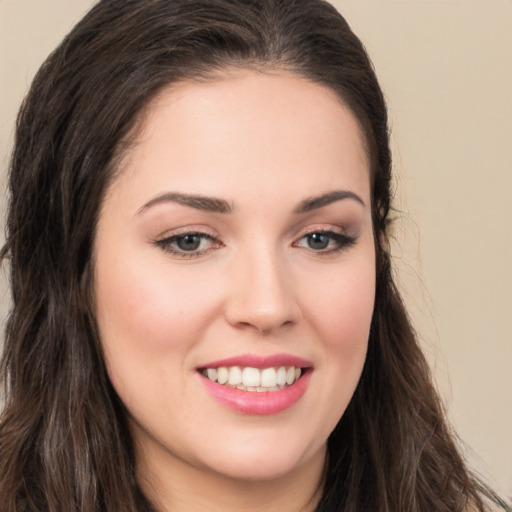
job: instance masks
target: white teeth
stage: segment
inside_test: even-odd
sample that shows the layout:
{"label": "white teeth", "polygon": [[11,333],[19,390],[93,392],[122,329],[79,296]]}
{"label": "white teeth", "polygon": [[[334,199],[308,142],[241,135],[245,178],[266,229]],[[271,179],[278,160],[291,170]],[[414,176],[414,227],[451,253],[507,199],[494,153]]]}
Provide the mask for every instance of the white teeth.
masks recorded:
{"label": "white teeth", "polygon": [[234,386],[238,386],[236,385],[242,384],[242,371],[240,367],[236,366],[235,367],[231,367],[229,370],[229,375],[228,384]]}
{"label": "white teeth", "polygon": [[287,368],[281,367],[277,370],[277,379],[276,381],[278,386],[284,386],[286,383],[286,378],[287,374],[286,369]]}
{"label": "white teeth", "polygon": [[245,386],[250,387],[259,387],[261,383],[261,371],[256,368],[248,367],[244,367],[242,374],[242,381]]}
{"label": "white teeth", "polygon": [[261,386],[266,387],[273,387],[277,385],[276,374],[277,376],[275,368],[267,368],[261,371]]}
{"label": "white teeth", "polygon": [[[218,377],[218,383],[221,384],[226,384],[228,381],[229,377],[229,373],[227,368],[225,367],[221,367],[217,369]],[[209,375],[208,376],[210,379]]]}
{"label": "white teeth", "polygon": [[209,368],[208,370],[207,368],[207,375],[210,380],[215,381],[216,381],[218,377],[218,373],[217,369],[213,368]]}
{"label": "white teeth", "polygon": [[272,367],[261,369],[250,367],[244,367],[234,366],[230,367],[209,368],[202,371],[202,374],[210,380],[215,382],[245,391],[256,392],[260,392],[277,391],[294,383],[301,377],[302,373],[301,368],[291,367]]}

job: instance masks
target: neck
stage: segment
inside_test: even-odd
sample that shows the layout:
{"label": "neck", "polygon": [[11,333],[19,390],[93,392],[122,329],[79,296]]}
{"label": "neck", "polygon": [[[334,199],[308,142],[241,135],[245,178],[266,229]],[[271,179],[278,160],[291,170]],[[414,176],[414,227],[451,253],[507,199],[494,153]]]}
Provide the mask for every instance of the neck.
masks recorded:
{"label": "neck", "polygon": [[165,463],[153,459],[151,467],[147,464],[139,463],[137,473],[140,484],[144,492],[160,512],[197,512],[201,511],[216,512],[264,512],[313,512],[321,496],[326,452],[325,448],[311,459],[284,476],[270,480],[252,480],[232,478],[204,468],[193,467],[179,460]]}

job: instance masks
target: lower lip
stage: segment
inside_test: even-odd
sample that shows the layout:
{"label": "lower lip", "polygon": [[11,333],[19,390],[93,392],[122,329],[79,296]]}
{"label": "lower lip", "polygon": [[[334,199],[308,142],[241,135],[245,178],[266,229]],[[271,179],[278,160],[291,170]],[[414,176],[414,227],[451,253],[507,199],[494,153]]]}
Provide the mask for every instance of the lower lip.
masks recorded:
{"label": "lower lip", "polygon": [[254,392],[239,390],[225,385],[221,385],[199,374],[202,381],[211,396],[223,405],[230,409],[243,414],[252,415],[268,415],[280,413],[290,408],[304,395],[309,383],[312,371],[307,370],[295,383],[279,391],[259,392]]}

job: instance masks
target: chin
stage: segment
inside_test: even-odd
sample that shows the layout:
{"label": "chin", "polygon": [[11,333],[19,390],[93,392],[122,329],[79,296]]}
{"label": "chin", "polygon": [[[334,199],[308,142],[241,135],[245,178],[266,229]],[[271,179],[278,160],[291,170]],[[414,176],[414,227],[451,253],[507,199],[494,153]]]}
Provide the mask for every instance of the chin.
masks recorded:
{"label": "chin", "polygon": [[238,462],[234,463],[231,462],[218,468],[217,472],[231,479],[247,481],[268,481],[281,479],[292,473],[295,469],[295,465],[286,461],[281,461],[267,460],[255,462],[249,461],[242,463]]}
{"label": "chin", "polygon": [[208,464],[212,470],[219,474],[232,479],[246,481],[263,481],[280,480],[292,475],[308,464],[323,464],[327,447],[323,444],[314,452],[293,451],[293,449],[287,450],[282,447],[278,449],[258,449],[258,447],[246,447],[242,450],[237,450],[234,446],[232,452],[225,457],[212,456],[214,463]]}

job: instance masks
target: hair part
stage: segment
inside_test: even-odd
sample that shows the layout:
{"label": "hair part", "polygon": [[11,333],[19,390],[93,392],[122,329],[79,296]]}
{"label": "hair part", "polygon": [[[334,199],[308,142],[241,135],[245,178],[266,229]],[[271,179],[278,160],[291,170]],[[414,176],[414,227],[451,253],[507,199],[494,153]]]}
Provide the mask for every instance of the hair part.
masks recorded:
{"label": "hair part", "polygon": [[135,458],[123,407],[108,378],[94,317],[91,261],[96,225],[102,202],[151,100],[163,89],[186,80],[209,80],[229,69],[286,70],[331,88],[351,110],[361,125],[371,158],[372,212],[377,259],[377,291],[367,359],[358,388],[348,408],[329,439],[329,465],[319,511],[464,511],[470,504],[482,512],[481,487],[467,471],[446,422],[425,361],[393,281],[390,258],[385,239],[390,205],[391,162],[385,101],[364,47],[332,5],[320,0],[102,0],[84,17],[42,66],[19,113],[9,177],[10,201],[7,224],[7,241],[0,258],[9,258],[13,308],[7,323],[5,347],[0,369],[6,398],[0,421],[0,511],[99,512],[149,511],[153,508],[141,492],[135,477]]}

